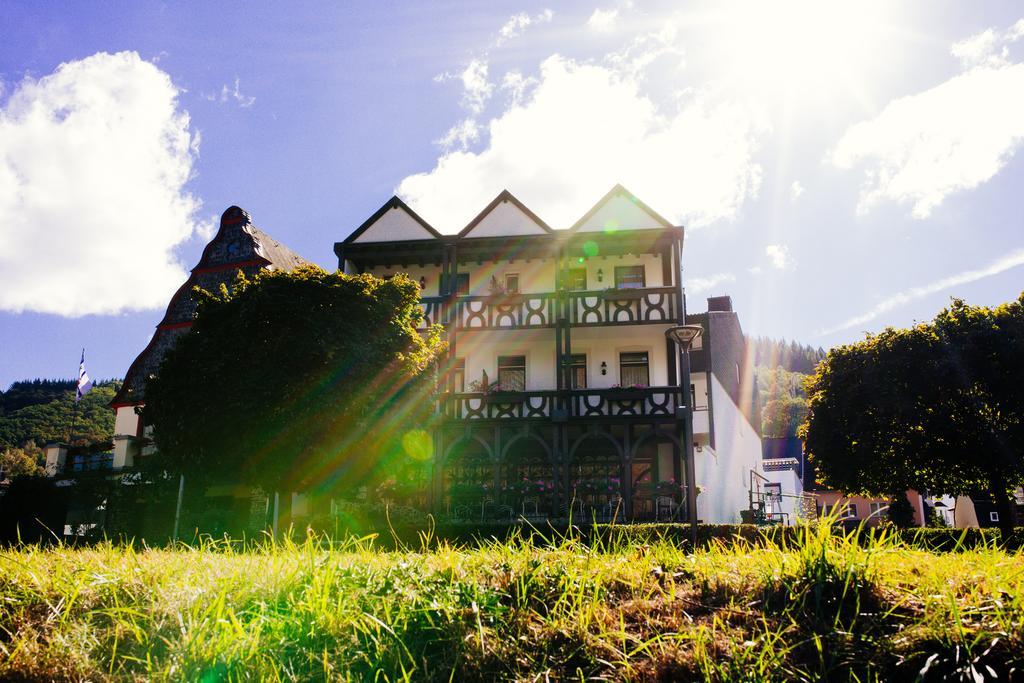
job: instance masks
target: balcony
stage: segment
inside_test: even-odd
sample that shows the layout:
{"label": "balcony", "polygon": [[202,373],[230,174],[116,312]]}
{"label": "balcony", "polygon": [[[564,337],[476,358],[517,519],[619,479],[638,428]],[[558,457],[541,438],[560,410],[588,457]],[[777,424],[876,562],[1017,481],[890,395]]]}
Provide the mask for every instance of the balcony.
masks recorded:
{"label": "balcony", "polygon": [[570,324],[575,326],[631,325],[644,324],[671,324],[677,322],[677,290],[671,287],[636,289],[613,289],[569,293],[568,302]]}
{"label": "balcony", "polygon": [[[674,324],[677,320],[679,307],[678,294],[674,287],[636,289],[616,289],[564,292],[564,312],[560,312],[561,304],[556,293],[514,294],[457,297],[450,305],[453,320],[457,330],[531,329],[553,327],[560,317],[566,317],[572,326],[579,327],[656,324]],[[443,297],[428,297],[421,300],[424,317],[420,330],[442,321],[446,304]]]}
{"label": "balcony", "polygon": [[504,392],[493,394],[471,393],[454,393],[444,397],[444,410],[447,418],[453,420],[551,419],[622,418],[651,418],[672,419],[682,399],[682,391],[677,387],[648,387],[625,389],[588,389],[559,392],[551,390],[515,392]]}

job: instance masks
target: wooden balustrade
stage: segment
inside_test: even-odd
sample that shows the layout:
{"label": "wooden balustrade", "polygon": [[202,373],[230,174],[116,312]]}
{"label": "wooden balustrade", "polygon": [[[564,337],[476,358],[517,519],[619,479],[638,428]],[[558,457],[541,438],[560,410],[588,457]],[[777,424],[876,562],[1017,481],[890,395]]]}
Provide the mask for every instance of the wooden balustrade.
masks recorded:
{"label": "wooden balustrade", "polygon": [[[435,323],[444,322],[445,308],[449,309],[451,319],[458,330],[553,328],[560,315],[561,304],[555,293],[532,294],[500,294],[484,296],[462,296],[451,299],[446,305],[444,297],[424,297],[420,303],[425,315],[419,328],[424,329]],[[564,292],[564,312],[570,324],[575,327],[657,324],[671,324],[677,321],[678,293],[674,287],[660,287],[637,289],[616,289]]]}
{"label": "wooden balustrade", "polygon": [[449,419],[464,420],[486,419],[490,420],[564,417],[566,419],[612,417],[639,418],[673,418],[677,407],[683,402],[682,390],[677,387],[647,387],[643,388],[603,389],[586,389],[561,392],[548,390],[542,391],[505,392],[489,394],[477,393],[453,393],[445,396],[445,414]]}

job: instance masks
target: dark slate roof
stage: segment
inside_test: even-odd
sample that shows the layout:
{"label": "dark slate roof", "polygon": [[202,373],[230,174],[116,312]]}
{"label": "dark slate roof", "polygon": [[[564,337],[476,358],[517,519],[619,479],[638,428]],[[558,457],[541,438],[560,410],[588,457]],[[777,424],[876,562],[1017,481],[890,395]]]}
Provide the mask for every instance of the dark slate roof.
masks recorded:
{"label": "dark slate roof", "polygon": [[244,228],[254,237],[256,252],[265,259],[277,270],[291,271],[300,266],[308,264],[303,258],[265,232],[250,224]]}
{"label": "dark slate roof", "polygon": [[150,342],[128,369],[121,389],[111,402],[112,407],[139,403],[144,400],[143,392],[146,378],[155,373],[168,349],[191,327],[196,307],[191,295],[192,289],[197,286],[207,290],[215,290],[222,284],[231,284],[240,269],[247,277],[251,277],[264,268],[289,271],[308,263],[287,247],[253,225],[249,214],[237,206],[232,206],[222,214],[218,233],[205,247],[199,262],[192,270],[190,276],[171,298],[166,311]]}

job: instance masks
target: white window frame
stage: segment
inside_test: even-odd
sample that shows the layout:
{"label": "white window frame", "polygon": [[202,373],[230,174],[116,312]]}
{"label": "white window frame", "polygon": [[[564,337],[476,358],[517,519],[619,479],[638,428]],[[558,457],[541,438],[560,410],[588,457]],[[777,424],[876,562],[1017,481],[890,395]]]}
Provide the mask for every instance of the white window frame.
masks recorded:
{"label": "white window frame", "polygon": [[[517,294],[521,292],[521,278],[519,272],[509,272],[504,274],[503,279],[503,283],[504,289],[507,294]],[[511,289],[509,285],[510,278],[515,280],[515,288]]]}

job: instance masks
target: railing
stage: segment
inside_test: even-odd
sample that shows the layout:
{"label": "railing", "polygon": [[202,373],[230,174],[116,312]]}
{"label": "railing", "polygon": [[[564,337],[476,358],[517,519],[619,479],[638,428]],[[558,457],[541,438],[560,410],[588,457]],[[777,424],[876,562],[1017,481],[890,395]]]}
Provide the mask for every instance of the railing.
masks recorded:
{"label": "railing", "polygon": [[637,324],[663,324],[676,322],[676,289],[672,287],[628,289],[611,289],[599,291],[569,292],[569,322],[575,326],[587,326]]}
{"label": "railing", "polygon": [[463,296],[456,299],[454,319],[459,329],[537,328],[553,326],[557,318],[557,300],[552,292],[538,294],[512,294],[488,296]]}
{"label": "railing", "polygon": [[[424,314],[421,330],[442,321],[446,307],[451,306],[451,316],[457,329],[465,330],[547,328],[555,326],[560,314],[557,294],[549,292],[532,294],[499,294],[484,296],[460,296],[447,305],[443,297],[424,297],[420,304]],[[640,324],[670,324],[677,320],[677,291],[672,287],[637,289],[617,289],[565,292],[566,314],[571,326],[633,325]]]}
{"label": "railing", "polygon": [[[546,391],[505,392],[488,394],[476,393],[455,393],[445,396],[445,413],[448,418],[464,420],[483,419],[515,419],[563,417],[567,418],[581,418],[602,417],[671,418],[682,401],[682,391],[677,387],[650,387],[629,389],[587,389],[562,392]],[[559,405],[560,397],[565,397],[564,405]]]}
{"label": "railing", "polygon": [[425,297],[420,299],[420,307],[423,311],[423,318],[418,328],[424,330],[435,324],[443,322],[442,317],[444,299],[441,297]]}

